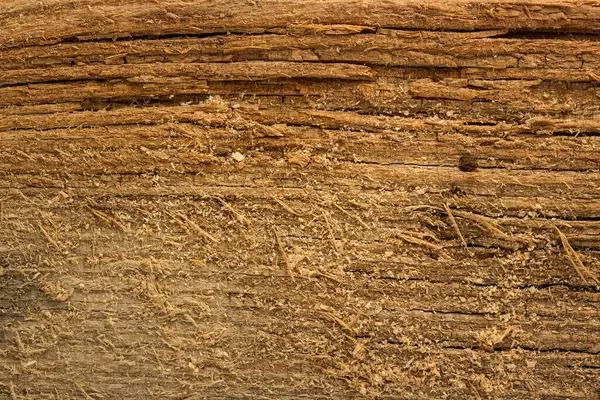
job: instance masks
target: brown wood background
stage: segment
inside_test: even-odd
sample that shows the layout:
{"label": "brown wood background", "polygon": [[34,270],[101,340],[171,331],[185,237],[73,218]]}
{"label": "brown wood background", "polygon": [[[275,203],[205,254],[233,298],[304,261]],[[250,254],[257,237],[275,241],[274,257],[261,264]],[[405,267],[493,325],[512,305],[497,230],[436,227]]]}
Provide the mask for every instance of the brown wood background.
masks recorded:
{"label": "brown wood background", "polygon": [[598,399],[600,395],[600,2],[591,1],[248,0],[244,1],[5,0],[0,5],[0,397],[12,399],[328,399]]}

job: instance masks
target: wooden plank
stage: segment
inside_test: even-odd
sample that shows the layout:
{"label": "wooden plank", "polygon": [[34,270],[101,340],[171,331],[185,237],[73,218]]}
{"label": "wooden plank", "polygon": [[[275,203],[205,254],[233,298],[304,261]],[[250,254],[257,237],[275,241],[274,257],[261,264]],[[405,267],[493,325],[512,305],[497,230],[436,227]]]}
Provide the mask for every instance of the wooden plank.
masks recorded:
{"label": "wooden plank", "polygon": [[595,399],[600,391],[600,152],[598,35],[600,3],[575,1],[325,1],[144,2],[137,0],[9,1],[0,4],[0,387],[0,397],[13,399],[104,398],[425,399]]}

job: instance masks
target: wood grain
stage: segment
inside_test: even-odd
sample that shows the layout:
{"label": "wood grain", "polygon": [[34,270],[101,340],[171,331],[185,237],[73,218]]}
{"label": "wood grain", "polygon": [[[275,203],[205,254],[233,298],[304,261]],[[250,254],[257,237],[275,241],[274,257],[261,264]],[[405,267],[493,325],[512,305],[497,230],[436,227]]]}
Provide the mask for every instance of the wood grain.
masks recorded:
{"label": "wood grain", "polygon": [[241,399],[351,399],[597,399],[600,394],[600,41],[600,3],[593,1],[369,1],[347,0],[197,2],[122,0],[9,0],[0,4],[0,394],[9,399]]}

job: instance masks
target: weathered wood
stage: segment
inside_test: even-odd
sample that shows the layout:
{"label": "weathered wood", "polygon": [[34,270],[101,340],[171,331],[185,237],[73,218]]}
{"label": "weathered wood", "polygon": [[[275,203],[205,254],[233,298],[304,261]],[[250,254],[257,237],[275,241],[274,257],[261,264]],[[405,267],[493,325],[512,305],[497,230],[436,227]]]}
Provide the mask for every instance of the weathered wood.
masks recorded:
{"label": "weathered wood", "polygon": [[0,4],[0,396],[14,399],[71,398],[195,398],[596,399],[600,393],[600,63],[600,3],[593,1],[322,1],[144,2],[136,0],[9,1]]}

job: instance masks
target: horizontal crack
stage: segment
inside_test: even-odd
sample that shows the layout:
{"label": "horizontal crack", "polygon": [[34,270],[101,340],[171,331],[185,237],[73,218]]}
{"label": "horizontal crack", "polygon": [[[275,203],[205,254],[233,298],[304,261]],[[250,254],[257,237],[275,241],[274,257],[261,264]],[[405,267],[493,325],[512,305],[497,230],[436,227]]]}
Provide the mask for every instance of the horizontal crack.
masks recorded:
{"label": "horizontal crack", "polygon": [[[390,280],[404,282],[416,282],[438,284],[449,284],[449,283],[467,286],[484,287],[490,287],[502,289],[518,289],[526,291],[527,290],[534,289],[541,290],[556,287],[562,287],[574,292],[600,293],[600,287],[589,285],[574,285],[566,283],[550,283],[528,284],[513,285],[511,284],[501,284],[493,282],[485,283],[481,283],[456,279],[440,280],[421,278],[415,278],[411,277],[407,278],[403,278],[384,276],[375,276],[374,279],[385,280]],[[372,272],[359,269],[347,269],[345,271],[372,276]]]}
{"label": "horizontal crack", "polygon": [[104,37],[88,38],[82,38],[82,36],[67,36],[60,38],[56,38],[54,42],[50,43],[27,44],[23,44],[7,46],[0,46],[0,49],[25,49],[33,47],[50,47],[62,44],[76,43],[80,44],[89,43],[104,43],[142,41],[155,41],[167,39],[188,38],[202,38],[220,36],[240,35],[249,36],[263,36],[274,35],[276,34],[268,32],[266,28],[265,31],[257,33],[242,30],[238,31],[234,30],[224,30],[220,31],[216,30],[211,32],[194,32],[163,34],[143,34],[122,36],[114,35]]}
{"label": "horizontal crack", "polygon": [[499,352],[508,352],[516,350],[522,350],[539,353],[560,353],[567,354],[571,353],[592,355],[596,355],[600,353],[600,351],[593,351],[581,349],[570,349],[557,347],[553,348],[537,348],[526,346],[495,346],[492,351],[489,350],[482,347],[458,346],[444,346],[444,348],[450,348],[460,350],[475,350],[484,351],[488,353]]}
{"label": "horizontal crack", "polygon": [[[577,42],[597,39],[596,33],[577,32],[543,29],[538,30],[522,29],[499,30],[495,31],[488,29],[441,29],[430,28],[426,29],[407,27],[400,28],[393,26],[379,25],[375,26],[363,25],[360,31],[347,32],[348,35],[369,35],[380,34],[384,31],[397,32],[425,32],[452,34],[466,34],[473,35],[474,39],[556,40],[560,40]],[[84,43],[134,41],[145,40],[151,41],[178,38],[199,38],[236,35],[253,36],[281,35],[273,30],[289,29],[288,25],[254,26],[251,30],[246,29],[227,29],[202,32],[192,31],[164,34],[148,34],[122,35],[107,33],[103,36],[87,38],[75,35],[56,38],[54,43],[24,44],[6,46],[2,48],[18,48],[25,49],[29,47],[47,47],[63,43]],[[335,25],[315,25],[314,31],[318,32],[318,26],[335,28]],[[478,38],[477,33],[489,33]]]}
{"label": "horizontal crack", "polygon": [[578,369],[587,369],[596,370],[600,369],[600,365],[587,365],[583,364],[585,365],[568,365],[569,368]]}
{"label": "horizontal crack", "polygon": [[[521,350],[538,353],[547,354],[551,353],[572,354],[585,354],[594,356],[600,353],[600,351],[592,351],[581,349],[570,349],[557,347],[555,348],[537,348],[526,346],[516,346],[512,347],[506,346],[497,346],[490,350],[486,348],[478,346],[447,345],[439,343],[442,341],[431,341],[434,343],[442,350],[447,349],[466,351],[475,351],[489,354],[509,352]],[[421,347],[421,344],[401,341],[398,341],[387,339],[374,342],[380,344],[386,344],[412,347],[416,348]],[[358,335],[353,337],[357,339],[370,339],[373,337],[369,335]]]}

